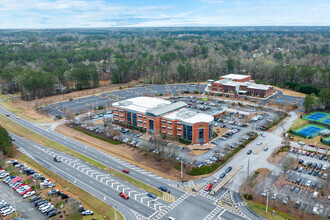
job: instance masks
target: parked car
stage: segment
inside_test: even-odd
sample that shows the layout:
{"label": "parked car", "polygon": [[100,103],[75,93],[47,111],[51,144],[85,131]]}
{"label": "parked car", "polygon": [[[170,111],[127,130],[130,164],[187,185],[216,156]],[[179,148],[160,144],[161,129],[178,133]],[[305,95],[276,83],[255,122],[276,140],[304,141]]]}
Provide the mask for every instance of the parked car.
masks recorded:
{"label": "parked car", "polygon": [[252,150],[248,150],[247,153],[249,156],[252,152]]}
{"label": "parked car", "polygon": [[125,169],[124,169],[121,171],[127,174],[129,173],[129,170]]}
{"label": "parked car", "polygon": [[84,216],[88,215],[92,215],[95,213],[93,211],[89,210],[84,210],[86,211],[83,211],[80,213]]}

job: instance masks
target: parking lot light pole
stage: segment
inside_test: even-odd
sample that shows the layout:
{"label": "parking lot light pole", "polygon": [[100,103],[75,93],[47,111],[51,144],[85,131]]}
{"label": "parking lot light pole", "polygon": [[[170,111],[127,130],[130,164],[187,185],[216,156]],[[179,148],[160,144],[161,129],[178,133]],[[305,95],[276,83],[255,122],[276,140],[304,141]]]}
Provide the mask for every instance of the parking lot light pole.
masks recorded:
{"label": "parking lot light pole", "polygon": [[15,212],[15,219],[17,217],[17,213],[15,201],[13,195],[13,189],[14,188],[10,187],[11,189],[11,193],[14,206]]}

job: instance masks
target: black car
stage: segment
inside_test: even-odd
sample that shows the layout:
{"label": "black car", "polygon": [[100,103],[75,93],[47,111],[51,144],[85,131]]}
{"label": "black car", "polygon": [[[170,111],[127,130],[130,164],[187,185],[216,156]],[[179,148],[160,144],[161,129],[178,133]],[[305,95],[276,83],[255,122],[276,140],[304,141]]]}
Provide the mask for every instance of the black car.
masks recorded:
{"label": "black car", "polygon": [[328,157],[326,155],[323,159],[324,161],[328,161]]}
{"label": "black car", "polygon": [[319,157],[319,160],[321,160],[325,157],[324,156],[322,153]]}
{"label": "black car", "polygon": [[69,198],[69,196],[65,194],[63,194],[62,196],[61,194],[61,199],[65,199]]}
{"label": "black car", "polygon": [[40,200],[40,196],[35,196],[31,198],[30,201],[30,202],[34,202],[35,201]]}
{"label": "black car", "polygon": [[221,179],[225,177],[226,175],[226,173],[222,173],[220,176]]}
{"label": "black car", "polygon": [[54,160],[55,162],[60,163],[62,161],[56,156],[55,155]]}
{"label": "black car", "polygon": [[249,156],[252,152],[252,150],[248,150],[247,153]]}
{"label": "black car", "polygon": [[299,184],[302,180],[302,178],[298,178],[297,180],[296,178],[296,183]]}
{"label": "black car", "polygon": [[52,211],[48,213],[47,217],[50,218],[58,214],[57,213],[56,211]]}
{"label": "black car", "polygon": [[230,166],[224,171],[227,173],[229,173],[232,169],[232,167]]}
{"label": "black car", "polygon": [[310,169],[308,172],[309,176],[310,175],[313,173],[313,169]]}
{"label": "black car", "polygon": [[297,163],[302,164],[304,163],[304,160],[300,159],[302,160],[298,160],[300,161]]}
{"label": "black car", "polygon": [[317,163],[313,163],[312,167],[315,168],[317,167]]}
{"label": "black car", "polygon": [[299,168],[300,167],[296,166],[292,169],[295,171],[297,171]]}
{"label": "black car", "polygon": [[298,208],[297,209],[301,206],[301,202],[299,201],[297,201],[294,206],[294,208]]}
{"label": "black car", "polygon": [[318,175],[318,171],[314,171],[313,176],[317,176]]}
{"label": "black car", "polygon": [[158,189],[162,191],[167,192],[167,188],[164,186],[159,186]]}

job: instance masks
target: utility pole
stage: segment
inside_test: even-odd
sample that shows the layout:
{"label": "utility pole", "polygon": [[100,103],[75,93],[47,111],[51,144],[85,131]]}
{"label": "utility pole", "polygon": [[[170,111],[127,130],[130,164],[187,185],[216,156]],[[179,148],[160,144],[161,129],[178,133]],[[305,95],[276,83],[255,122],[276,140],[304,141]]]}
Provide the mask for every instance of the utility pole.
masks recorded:
{"label": "utility pole", "polygon": [[248,177],[248,179],[250,175],[249,172],[249,168],[250,164],[249,166],[250,162],[250,158],[248,158],[248,166],[247,167]]}
{"label": "utility pole", "polygon": [[114,206],[114,210],[115,220],[117,220],[116,215],[116,206]]}
{"label": "utility pole", "polygon": [[268,211],[268,203],[269,191],[267,191],[266,196],[267,196],[266,205],[266,214]]}
{"label": "utility pole", "polygon": [[183,179],[183,160],[181,158],[181,179]]}

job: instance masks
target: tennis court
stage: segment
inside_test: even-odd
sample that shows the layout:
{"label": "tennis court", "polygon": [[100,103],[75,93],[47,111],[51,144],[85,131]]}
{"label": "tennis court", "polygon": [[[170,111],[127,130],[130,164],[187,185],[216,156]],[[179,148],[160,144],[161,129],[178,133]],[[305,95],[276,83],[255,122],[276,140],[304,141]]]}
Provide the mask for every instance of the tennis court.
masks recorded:
{"label": "tennis court", "polygon": [[318,132],[322,130],[321,128],[316,127],[312,126],[308,126],[308,127],[301,129],[303,130],[301,130],[297,132],[307,136],[311,136]]}
{"label": "tennis court", "polygon": [[323,122],[329,124],[330,124],[330,117],[328,118],[327,118],[321,122]]}
{"label": "tennis court", "polygon": [[317,121],[323,118],[328,116],[328,114],[324,113],[317,112],[315,113],[310,115],[306,117],[308,119]]}

